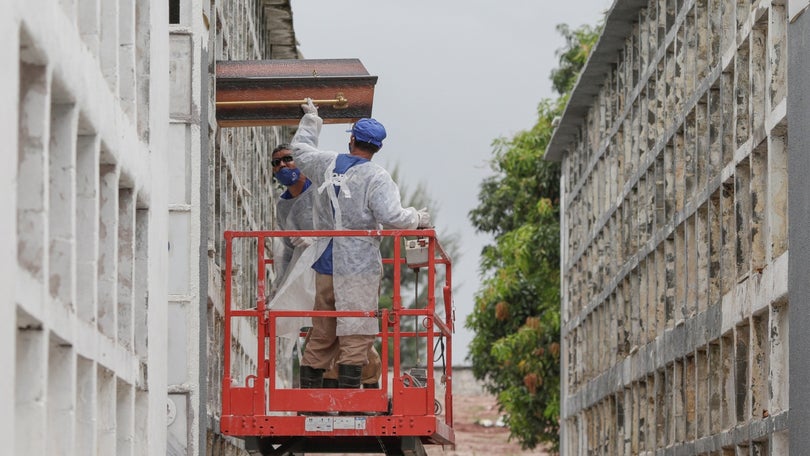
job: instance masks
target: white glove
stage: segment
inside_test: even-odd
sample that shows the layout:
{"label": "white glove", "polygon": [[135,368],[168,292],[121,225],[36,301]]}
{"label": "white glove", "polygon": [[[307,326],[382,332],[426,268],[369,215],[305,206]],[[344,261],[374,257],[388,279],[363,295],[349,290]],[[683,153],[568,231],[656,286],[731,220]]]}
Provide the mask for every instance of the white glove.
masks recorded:
{"label": "white glove", "polygon": [[426,228],[431,227],[431,218],[429,212],[427,212],[427,208],[422,208],[417,211],[418,220],[417,224],[417,228]]}
{"label": "white glove", "polygon": [[310,246],[313,242],[313,238],[311,237],[291,237],[290,240],[291,244],[296,248],[301,247],[306,247]]}
{"label": "white glove", "polygon": [[301,105],[302,109],[305,114],[311,114],[318,115],[318,109],[314,104],[311,98],[305,98],[306,101],[307,102]]}

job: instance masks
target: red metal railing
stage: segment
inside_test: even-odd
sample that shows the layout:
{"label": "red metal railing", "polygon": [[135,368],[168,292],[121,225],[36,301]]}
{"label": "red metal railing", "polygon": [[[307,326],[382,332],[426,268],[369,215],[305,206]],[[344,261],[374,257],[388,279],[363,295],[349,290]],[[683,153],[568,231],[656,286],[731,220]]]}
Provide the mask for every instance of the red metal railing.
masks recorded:
{"label": "red metal railing", "polygon": [[[346,230],[342,231],[226,231],[224,350],[221,428],[223,434],[238,436],[321,436],[350,438],[354,436],[416,436],[426,443],[453,444],[452,371],[452,337],[454,329],[452,299],[451,260],[437,240],[435,230]],[[273,310],[266,307],[266,288],[267,267],[273,261],[266,258],[265,243],[270,238],[295,236],[321,237],[362,236],[389,237],[393,239],[393,256],[383,259],[384,267],[393,269],[392,308],[375,311],[353,311]],[[376,317],[380,319],[380,338],[383,373],[379,389],[299,389],[277,385],[274,369],[277,359],[276,340],[276,323],[277,319],[314,316]],[[242,240],[255,244],[255,307],[235,308],[233,301],[234,271],[233,244]],[[233,322],[236,318],[255,322],[257,367],[238,384],[232,374]],[[426,303],[423,308],[406,308],[402,302],[400,280],[404,268],[427,272]],[[418,380],[403,368],[402,345],[404,340],[416,340],[424,345],[426,378]],[[403,255],[403,240],[416,237],[427,242],[427,262],[408,265]],[[301,413],[311,415],[319,412],[344,412],[333,423],[319,427],[326,418],[308,418]],[[443,402],[435,397],[435,369],[443,372],[444,393]],[[353,430],[344,425],[352,412],[364,412]],[[403,328],[403,321],[421,323],[421,327],[410,330]],[[437,269],[443,266],[444,284],[437,284]],[[439,368],[436,349],[440,344],[443,349]],[[384,370],[391,365],[390,381]],[[393,359],[389,359],[389,344],[392,348]]]}

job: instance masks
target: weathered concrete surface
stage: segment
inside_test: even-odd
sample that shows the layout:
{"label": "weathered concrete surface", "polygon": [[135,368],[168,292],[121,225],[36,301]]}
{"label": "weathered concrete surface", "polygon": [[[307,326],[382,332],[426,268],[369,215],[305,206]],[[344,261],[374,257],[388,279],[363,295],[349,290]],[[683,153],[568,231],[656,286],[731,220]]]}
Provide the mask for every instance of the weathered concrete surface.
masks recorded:
{"label": "weathered concrete surface", "polygon": [[808,340],[795,347],[794,292],[806,296],[796,270],[806,270],[810,255],[797,259],[792,248],[804,249],[807,221],[794,219],[795,209],[807,206],[804,174],[808,165],[787,127],[806,123],[807,109],[800,100],[806,89],[807,33],[793,7],[776,2],[617,0],[610,11],[605,28],[546,151],[546,158],[562,161],[561,196],[562,335],[564,351],[562,371],[562,454],[626,454],[665,450],[677,455],[728,451],[785,454],[792,445],[788,445],[788,408],[793,416],[796,404],[789,400],[788,376],[796,375],[794,361]]}

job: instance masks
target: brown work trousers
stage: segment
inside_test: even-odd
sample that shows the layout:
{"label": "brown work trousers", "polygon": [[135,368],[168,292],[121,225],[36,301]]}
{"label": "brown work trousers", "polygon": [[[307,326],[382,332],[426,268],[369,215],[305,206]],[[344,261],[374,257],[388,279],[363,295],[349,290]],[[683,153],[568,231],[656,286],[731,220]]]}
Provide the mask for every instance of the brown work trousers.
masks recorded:
{"label": "brown work trousers", "polygon": [[[312,317],[312,327],[300,365],[309,366],[315,368],[329,370],[337,356],[337,364],[364,366],[368,363],[368,352],[376,336],[370,335],[352,335],[337,337],[336,332],[336,317]],[[336,310],[332,275],[316,273],[315,284],[316,290],[314,311],[332,311]]]}

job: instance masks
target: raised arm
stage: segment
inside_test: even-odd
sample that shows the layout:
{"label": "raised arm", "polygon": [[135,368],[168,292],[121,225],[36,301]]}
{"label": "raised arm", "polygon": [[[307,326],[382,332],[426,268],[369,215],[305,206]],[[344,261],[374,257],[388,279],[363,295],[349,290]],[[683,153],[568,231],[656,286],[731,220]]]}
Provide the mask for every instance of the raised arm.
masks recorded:
{"label": "raised arm", "polygon": [[313,182],[322,183],[325,167],[329,164],[336,154],[332,152],[321,151],[317,148],[323,120],[318,115],[316,106],[312,103],[311,99],[307,99],[309,103],[301,105],[305,113],[301,119],[297,130],[293,138],[290,143],[292,155],[295,159],[297,165]]}

